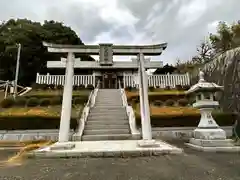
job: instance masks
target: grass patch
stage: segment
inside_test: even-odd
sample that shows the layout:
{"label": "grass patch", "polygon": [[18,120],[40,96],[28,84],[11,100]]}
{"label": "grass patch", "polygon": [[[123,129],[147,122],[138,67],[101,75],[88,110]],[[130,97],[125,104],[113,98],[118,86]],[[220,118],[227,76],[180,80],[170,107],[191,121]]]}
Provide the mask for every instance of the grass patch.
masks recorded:
{"label": "grass patch", "polygon": [[[61,113],[61,106],[53,106],[49,107],[43,107],[21,108],[11,108],[3,109],[0,113],[0,121],[1,123],[0,130],[20,130],[33,129],[31,130],[38,129],[59,129]],[[73,105],[72,110],[70,126],[71,129],[75,129],[77,126],[77,121],[81,114],[83,107],[82,105]]]}
{"label": "grass patch", "polygon": [[[1,109],[3,110],[0,113],[0,118],[5,117],[11,117],[28,116],[32,116],[49,117],[60,117],[61,115],[61,105],[55,105],[57,106],[41,107],[17,107]],[[79,112],[80,110],[81,112],[82,107],[81,105],[74,105],[72,108],[72,117],[76,119]]]}
{"label": "grass patch", "polygon": [[[148,91],[148,95],[150,96],[155,95],[153,96],[158,95],[185,95],[185,91],[173,90],[164,90],[160,89],[158,90],[159,89],[155,90],[152,92],[153,91]],[[139,96],[139,91],[132,91],[134,92],[129,91],[125,91],[126,93],[127,98],[129,99],[136,96]]]}
{"label": "grass patch", "polygon": [[[28,97],[26,98],[33,97],[42,98],[47,97],[58,96],[62,96],[63,92],[63,90],[35,90],[31,91],[22,97]],[[83,89],[85,90],[79,90],[73,91],[72,95],[73,97],[80,96],[89,96],[89,95],[91,91],[87,89]]]}
{"label": "grass patch", "polygon": [[[201,116],[199,110],[191,107],[164,107],[150,106],[151,125],[154,127],[195,127],[198,125]],[[217,110],[212,113],[213,117],[220,126],[232,126],[234,123],[238,115],[231,113],[218,112]],[[140,108],[138,104],[135,109],[136,121],[137,124],[140,128],[141,124],[141,121]]]}
{"label": "grass patch", "polygon": [[[186,95],[185,96],[185,91],[181,90],[156,90],[154,91],[148,91],[148,95],[149,101],[150,103],[154,103],[156,101],[160,101],[164,102],[169,100],[170,99],[175,102],[179,101],[180,99],[184,99]],[[125,91],[126,93],[127,99],[129,104],[139,103],[138,102],[140,101],[139,92],[137,91]]]}
{"label": "grass patch", "polygon": [[[175,116],[188,115],[199,114],[200,116],[200,111],[198,109],[191,107],[162,107],[154,106],[150,106],[150,114],[153,116],[165,116],[169,115],[170,116]],[[137,115],[140,115],[140,108],[139,104],[136,108],[136,111]]]}
{"label": "grass patch", "polygon": [[4,98],[4,94],[5,95],[4,91],[0,90],[0,100],[1,102]]}

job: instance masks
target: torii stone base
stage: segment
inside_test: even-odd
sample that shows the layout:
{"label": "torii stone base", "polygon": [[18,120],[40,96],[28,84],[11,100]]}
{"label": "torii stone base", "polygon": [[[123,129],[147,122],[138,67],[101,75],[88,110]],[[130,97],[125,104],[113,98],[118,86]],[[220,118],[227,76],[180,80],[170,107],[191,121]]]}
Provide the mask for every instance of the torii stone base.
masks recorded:
{"label": "torii stone base", "polygon": [[156,140],[154,147],[140,147],[138,140],[121,140],[117,141],[88,141],[76,142],[56,143],[48,147],[33,151],[27,154],[27,157],[44,158],[53,158],[86,157],[126,157],[151,156],[155,156],[169,154],[182,154],[183,150],[160,140]]}

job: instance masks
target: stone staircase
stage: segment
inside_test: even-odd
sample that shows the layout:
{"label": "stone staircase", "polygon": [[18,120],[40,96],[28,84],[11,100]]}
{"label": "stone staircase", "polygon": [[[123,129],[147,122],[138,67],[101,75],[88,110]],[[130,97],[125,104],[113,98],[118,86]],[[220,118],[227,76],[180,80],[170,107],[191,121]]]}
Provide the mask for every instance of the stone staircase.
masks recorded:
{"label": "stone staircase", "polygon": [[99,89],[95,102],[95,106],[90,109],[90,112],[84,128],[82,139],[84,141],[89,141],[110,140],[126,140],[132,138],[130,131],[126,109],[123,107],[122,102],[120,89]]}

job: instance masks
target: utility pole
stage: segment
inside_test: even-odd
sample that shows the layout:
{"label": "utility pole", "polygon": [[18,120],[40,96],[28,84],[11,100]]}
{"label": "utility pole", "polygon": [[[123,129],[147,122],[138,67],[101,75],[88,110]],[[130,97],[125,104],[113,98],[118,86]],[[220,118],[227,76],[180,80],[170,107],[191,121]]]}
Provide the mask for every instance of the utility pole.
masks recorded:
{"label": "utility pole", "polygon": [[16,98],[17,94],[17,84],[19,72],[20,59],[21,45],[22,44],[17,44],[18,48],[17,58],[16,69],[15,74],[14,89],[14,100]]}

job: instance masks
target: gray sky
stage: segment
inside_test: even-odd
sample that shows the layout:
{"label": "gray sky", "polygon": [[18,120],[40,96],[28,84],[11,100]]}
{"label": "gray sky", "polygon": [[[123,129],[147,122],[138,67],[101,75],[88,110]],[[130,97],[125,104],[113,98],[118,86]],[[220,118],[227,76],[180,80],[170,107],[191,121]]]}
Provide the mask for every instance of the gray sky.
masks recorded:
{"label": "gray sky", "polygon": [[76,31],[85,44],[93,44],[101,42],[120,44],[147,44],[167,42],[168,46],[162,56],[152,58],[156,60],[161,60],[165,63],[174,63],[177,58],[187,60],[196,54],[196,48],[200,43],[207,36],[209,32],[215,32],[216,27],[218,20],[223,20],[231,23],[240,19],[240,0],[7,0],[0,0],[0,14],[1,20],[7,20],[11,18],[27,18],[36,21],[53,20],[60,21],[69,26]]}

